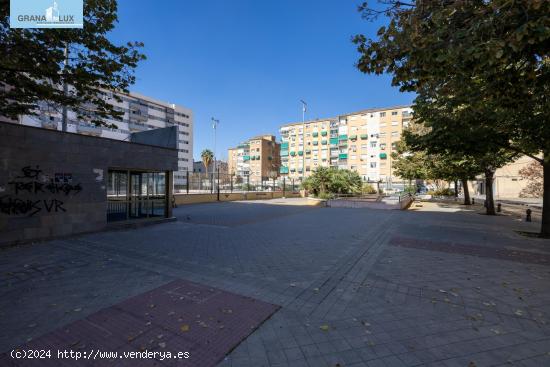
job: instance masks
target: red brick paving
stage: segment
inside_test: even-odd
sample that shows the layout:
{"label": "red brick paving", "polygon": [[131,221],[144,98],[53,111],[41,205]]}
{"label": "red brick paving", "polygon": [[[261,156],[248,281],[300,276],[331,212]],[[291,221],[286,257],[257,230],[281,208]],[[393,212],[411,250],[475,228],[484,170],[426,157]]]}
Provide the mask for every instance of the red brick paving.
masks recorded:
{"label": "red brick paving", "polygon": [[[0,357],[1,366],[174,366],[215,366],[234,348],[277,310],[279,306],[183,280],[175,280],[161,287],[128,299],[111,307],[99,311],[30,342],[20,349],[48,349],[52,351],[52,358],[48,360],[14,360],[6,353]],[[139,351],[190,352],[190,359],[166,359],[161,361],[152,359],[101,359],[91,360],[57,359],[57,350],[70,350],[89,353],[92,349],[107,352]]]}
{"label": "red brick paving", "polygon": [[535,252],[508,249],[491,246],[484,246],[472,244],[466,244],[453,242],[437,241],[433,241],[421,239],[402,237],[395,237],[391,239],[390,244],[395,246],[443,252],[504,260],[550,266],[550,254],[546,254]]}

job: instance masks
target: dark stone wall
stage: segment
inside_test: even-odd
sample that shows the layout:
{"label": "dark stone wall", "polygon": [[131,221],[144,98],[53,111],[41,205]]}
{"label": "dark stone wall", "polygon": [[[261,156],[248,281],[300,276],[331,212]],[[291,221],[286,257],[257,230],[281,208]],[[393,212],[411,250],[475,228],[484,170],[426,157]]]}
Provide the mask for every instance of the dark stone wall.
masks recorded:
{"label": "dark stone wall", "polygon": [[104,229],[107,225],[106,218],[107,203],[106,190],[108,169],[114,168],[143,170],[172,171],[177,170],[177,150],[96,137],[56,131],[0,122],[0,246]]}
{"label": "dark stone wall", "polygon": [[133,133],[130,136],[130,141],[132,142],[150,145],[170,148],[177,149],[178,130],[177,126],[156,129]]}

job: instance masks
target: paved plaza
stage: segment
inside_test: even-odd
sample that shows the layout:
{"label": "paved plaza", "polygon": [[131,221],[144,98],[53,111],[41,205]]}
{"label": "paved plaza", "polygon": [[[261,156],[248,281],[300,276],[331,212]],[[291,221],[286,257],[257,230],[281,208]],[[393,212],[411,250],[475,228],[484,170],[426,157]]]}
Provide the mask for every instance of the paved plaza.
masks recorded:
{"label": "paved plaza", "polygon": [[[522,236],[515,231],[536,231],[539,223],[526,223],[512,216],[489,217],[455,204],[422,203],[413,205],[409,211],[315,207],[301,199],[280,199],[272,201],[230,202],[183,206],[174,210],[178,221],[140,228],[104,232],[10,248],[0,251],[0,353],[30,342],[48,333],[132,298],[179,280],[189,281],[275,305],[280,307],[221,361],[220,366],[252,367],[265,366],[357,367],[362,366],[549,366],[550,359],[550,241]],[[190,359],[176,365],[195,366],[192,352]],[[157,361],[150,365],[166,366],[171,362]]]}

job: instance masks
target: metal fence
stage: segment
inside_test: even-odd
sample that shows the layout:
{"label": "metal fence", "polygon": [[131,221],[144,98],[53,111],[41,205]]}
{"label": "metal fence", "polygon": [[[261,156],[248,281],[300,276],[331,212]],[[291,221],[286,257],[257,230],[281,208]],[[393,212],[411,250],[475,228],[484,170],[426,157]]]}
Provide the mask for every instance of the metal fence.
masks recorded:
{"label": "metal fence", "polygon": [[194,173],[188,172],[186,176],[186,182],[183,189],[175,191],[180,194],[213,193],[266,192],[294,192],[299,190],[300,184],[293,179],[289,179],[285,177],[257,179],[249,175],[241,176],[233,174],[221,173]]}

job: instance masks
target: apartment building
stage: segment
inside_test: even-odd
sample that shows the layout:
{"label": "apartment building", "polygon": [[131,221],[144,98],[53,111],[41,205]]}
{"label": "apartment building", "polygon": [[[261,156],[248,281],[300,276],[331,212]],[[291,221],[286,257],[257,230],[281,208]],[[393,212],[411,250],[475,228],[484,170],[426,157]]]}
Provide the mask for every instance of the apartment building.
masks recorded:
{"label": "apartment building", "polygon": [[280,144],[276,142],[275,136],[271,135],[261,135],[252,138],[242,143],[238,147],[228,149],[228,165],[229,173],[242,177],[249,176],[250,182],[259,183],[279,176],[280,164]]}
{"label": "apartment building", "polygon": [[[117,111],[124,112],[122,120],[107,119],[105,124],[111,124],[117,127],[99,127],[77,119],[75,111],[68,111],[68,122],[67,131],[87,135],[97,136],[119,140],[129,140],[130,133],[172,126],[178,126],[178,171],[174,172],[174,187],[176,191],[185,189],[186,181],[186,172],[193,170],[193,114],[191,110],[185,107],[160,101],[134,92],[127,94],[117,94],[121,98],[120,102],[115,99],[112,92],[106,91],[102,93],[104,99],[113,105]],[[62,115],[58,109],[54,109],[46,103],[39,103],[38,116],[26,115],[20,116],[18,121],[7,121],[25,125],[57,130],[62,130]]]}
{"label": "apartment building", "polygon": [[336,117],[283,125],[280,129],[281,139],[281,164],[280,173],[290,178],[300,180],[307,177],[318,167],[332,167],[357,171],[365,182],[383,182],[390,186],[394,182],[401,180],[394,176],[392,165],[392,153],[401,137],[403,128],[407,126],[412,116],[412,109],[408,106],[394,106],[385,108],[374,108],[341,115]]}

